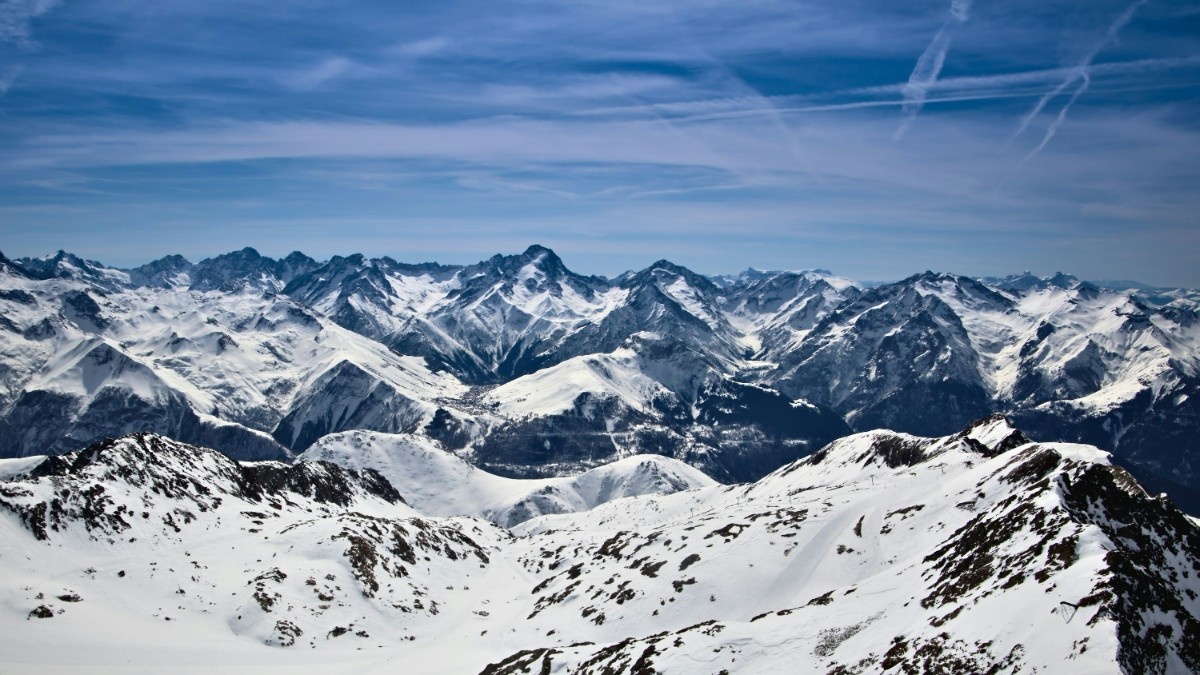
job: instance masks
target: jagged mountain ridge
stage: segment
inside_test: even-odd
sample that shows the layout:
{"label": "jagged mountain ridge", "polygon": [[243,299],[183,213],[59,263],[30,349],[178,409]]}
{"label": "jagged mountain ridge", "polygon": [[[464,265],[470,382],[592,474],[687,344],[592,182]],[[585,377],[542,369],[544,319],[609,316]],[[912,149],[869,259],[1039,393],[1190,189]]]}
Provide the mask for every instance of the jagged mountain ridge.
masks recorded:
{"label": "jagged mountain ridge", "polygon": [[344,424],[369,424],[386,431],[408,431],[430,421],[438,408],[434,400],[460,395],[465,389],[453,376],[431,373],[420,358],[401,356],[336,324],[284,296],[246,284],[234,291],[147,287],[108,292],[72,275],[38,278],[5,276],[10,289],[0,301],[13,328],[0,334],[5,358],[0,373],[0,453],[11,456],[65,451],[103,437],[145,430],[218,447],[239,458],[288,458],[293,447]]}
{"label": "jagged mountain ridge", "polygon": [[518,256],[497,256],[470,267],[405,266],[388,259],[338,258],[287,285],[285,292],[315,307],[343,325],[378,340],[401,352],[423,356],[435,367],[447,368],[472,384],[492,383],[535,371],[549,361],[545,353],[573,331],[590,322],[599,321],[624,295],[601,278],[579,276],[569,271],[554,252],[535,245]]}
{"label": "jagged mountain ridge", "polygon": [[[0,415],[20,439],[3,453],[58,451],[103,436],[107,410],[144,408],[106,435],[149,428],[250,456],[283,456],[302,451],[322,435],[352,428],[425,434],[496,469],[527,476],[535,464],[560,461],[566,473],[646,450],[684,458],[725,480],[750,480],[847,432],[824,420],[832,410],[857,430],[881,426],[927,435],[945,433],[996,409],[1013,415],[1035,438],[1075,440],[1109,448],[1143,478],[1188,500],[1194,491],[1200,420],[1197,294],[1188,290],[1102,288],[1063,274],[1043,279],[1026,274],[990,281],[930,272],[868,289],[824,272],[754,272],[712,280],[664,260],[614,279],[576,275],[551,250],[535,245],[519,255],[494,257],[474,265],[404,264],[387,258],[337,257],[320,264],[298,252],[276,261],[248,249],[193,264],[175,255],[131,271],[116,270],[66,254],[3,263],[0,334],[5,338]],[[266,383],[240,369],[233,378],[198,378],[157,347],[144,357],[121,345],[134,342],[113,328],[136,323],[130,315],[173,304],[226,315],[288,313],[276,333],[261,339],[246,315],[210,335],[180,335],[184,340],[242,344],[239,335],[281,352],[279,340],[316,340],[338,328],[371,341],[334,346],[347,365],[326,362],[312,377],[295,374]],[[683,373],[658,369],[645,401],[618,397],[610,384],[594,387],[610,417],[588,417],[589,400],[548,414],[498,415],[487,395],[583,360],[619,358],[632,348],[642,363],[687,364]],[[105,342],[113,357],[147,365],[167,382],[148,407],[144,397],[117,396],[78,425],[79,403],[55,388],[39,390],[50,344],[71,331]],[[822,413],[803,423],[810,431],[771,433],[751,419],[742,444],[695,404],[703,382],[716,383],[715,391],[747,393],[746,384],[778,391],[781,399],[802,400]],[[404,365],[426,383],[448,377],[445,384],[413,391],[359,361],[362,350],[377,352],[414,357]],[[539,455],[527,438],[565,427],[595,440]],[[312,323],[322,326],[304,336],[282,335],[286,322]],[[640,335],[663,335],[682,358],[660,358],[661,344]],[[750,443],[777,449],[756,461],[738,449]],[[517,450],[530,456],[516,464],[498,456]],[[36,429],[38,416],[57,421],[51,432]],[[619,442],[640,427],[648,429],[632,445]],[[341,410],[332,402],[349,394],[356,403]],[[739,472],[735,465],[760,461],[751,471]],[[54,447],[55,434],[70,439]]]}
{"label": "jagged mountain ridge", "polygon": [[[634,560],[632,568],[670,570],[685,594],[694,584],[730,618],[697,622],[684,628],[578,646],[545,646],[514,654],[490,672],[515,674],[523,664],[573,672],[651,664],[668,672],[687,670],[700,660],[714,669],[768,671],[782,667],[781,650],[793,654],[791,668],[832,673],[898,672],[1012,672],[1069,666],[1083,672],[1194,672],[1200,664],[1183,637],[1200,629],[1196,621],[1194,523],[1166,503],[1149,498],[1125,472],[1108,464],[1103,454],[1088,446],[1031,443],[1002,419],[990,417],[955,435],[934,440],[879,430],[845,438],[749,486],[738,488],[711,508],[701,499],[650,518],[625,531],[631,514],[623,503],[607,505],[567,522],[558,516],[531,522],[516,531],[546,535],[570,552],[558,569],[576,564],[546,586],[544,597],[557,597],[570,588],[583,589],[608,572],[595,562]],[[626,621],[641,608],[656,606],[644,580],[627,571],[616,576],[620,588],[638,589],[625,603],[602,602],[594,606],[605,618]],[[781,569],[769,563],[783,542],[800,556]],[[1157,564],[1178,554],[1185,563],[1177,576],[1157,572]],[[756,565],[731,577],[726,562],[735,555]],[[755,613],[743,604],[749,597],[775,606]],[[1083,625],[1093,630],[1112,620],[1112,632],[1082,636]],[[1091,580],[1069,579],[1066,570],[1091,569]],[[1174,654],[1163,650],[1167,634],[1181,636]],[[1150,517],[1131,503],[1148,499],[1155,504]],[[1181,548],[1161,551],[1158,544],[1172,538]],[[1105,665],[1093,650],[1117,655]],[[917,541],[927,536],[939,541],[929,549]],[[676,519],[690,526],[657,528]],[[660,500],[685,502],[683,495]]]}
{"label": "jagged mountain ridge", "polygon": [[[1167,500],[1151,497],[1095,447],[1033,443],[998,416],[941,439],[877,431],[847,437],[754,483],[614,499],[585,512],[539,516],[508,531],[476,518],[433,517],[406,503],[380,473],[323,463],[237,465],[218,453],[143,434],[55,458],[0,461],[0,530],[12,553],[0,557],[0,630],[6,645],[0,656],[5,672],[72,666],[119,667],[131,653],[185,672],[297,667],[371,671],[396,664],[429,673],[599,672],[604,670],[707,671],[918,672],[1032,672],[1070,667],[1081,672],[1184,672],[1199,669],[1200,529]],[[472,504],[474,496],[462,494],[444,503]],[[347,451],[335,455],[351,463],[361,456]]]}
{"label": "jagged mountain ridge", "polygon": [[[678,267],[656,271],[648,281],[628,281],[630,289],[648,284],[647,297],[659,298],[641,309],[659,316],[655,322],[641,321],[625,306],[614,324],[584,310],[587,302],[630,293],[601,279],[570,274],[551,251],[534,246],[522,256],[498,256],[475,267],[405,266],[389,261],[333,260],[328,268],[355,267],[357,280],[332,275],[341,300],[313,307],[279,291],[289,290],[307,299],[304,288],[324,281],[328,269],[296,276],[286,285],[281,274],[306,260],[299,253],[282,262],[266,259],[249,249],[194,265],[173,257],[135,274],[114,270],[85,271],[62,255],[47,259],[37,275],[11,273],[5,280],[14,289],[0,299],[13,327],[1,336],[11,360],[0,419],[7,455],[66,451],[79,443],[138,430],[151,430],[191,442],[212,444],[238,458],[285,457],[302,451],[324,435],[350,429],[424,434],[451,449],[515,476],[565,474],[645,451],[689,458],[726,480],[758,477],[848,431],[832,412],[795,407],[775,393],[774,405],[787,413],[769,429],[752,419],[744,401],[764,394],[734,382],[728,362],[732,349],[715,356],[705,347],[714,332],[657,287],[678,275],[710,289],[712,284]],[[560,335],[577,340],[589,330],[604,330],[624,349],[643,322],[669,332],[671,341],[635,339],[648,376],[662,384],[653,401],[616,401],[604,385],[588,394],[607,417],[565,409],[536,419],[477,404],[481,396],[446,369],[448,359],[405,354],[338,324],[337,302],[362,308],[364,279],[399,289],[405,285],[382,274],[381,267],[445,281],[445,297],[412,296],[412,305],[467,302],[471,310],[443,312],[446,322],[431,333],[446,336],[454,326],[475,326],[461,334],[500,345],[510,333],[521,351]],[[571,451],[548,468],[541,456],[512,457],[510,450],[532,451],[549,425],[563,432],[581,423],[595,433],[570,439]],[[88,281],[93,277],[123,280],[124,289],[104,290]],[[701,328],[697,339],[674,327],[679,320]],[[135,284],[138,275],[170,283]],[[506,359],[500,350],[474,360]],[[633,437],[621,438],[631,423],[638,427]],[[435,325],[423,315],[404,320]],[[514,316],[521,330],[506,333]],[[717,399],[727,412],[716,414]]]}

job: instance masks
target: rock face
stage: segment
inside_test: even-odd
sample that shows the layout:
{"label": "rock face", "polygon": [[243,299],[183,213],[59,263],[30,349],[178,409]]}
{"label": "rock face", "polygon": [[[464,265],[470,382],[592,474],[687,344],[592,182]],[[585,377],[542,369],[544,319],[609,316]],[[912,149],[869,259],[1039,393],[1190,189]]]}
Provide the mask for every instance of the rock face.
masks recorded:
{"label": "rock face", "polygon": [[357,365],[344,361],[333,367],[314,382],[294,403],[289,411],[274,429],[273,436],[283,445],[301,451],[325,435],[348,429],[369,429],[391,433],[416,431],[426,422],[431,422],[432,412],[430,404],[410,399],[396,388]]}
{"label": "rock face", "polygon": [[1065,274],[980,280],[932,271],[868,289],[824,271],[748,273],[711,279],[664,260],[614,279],[577,275],[546,247],[532,246],[518,255],[498,255],[471,266],[412,264],[355,255],[317,262],[298,252],[277,260],[247,248],[194,264],[176,255],[124,272],[64,252],[42,259],[0,260],[0,456],[61,452],[120,433],[152,431],[215,447],[241,459],[289,458],[328,434],[355,429],[425,435],[480,466],[512,476],[570,475],[628,455],[651,452],[683,460],[723,481],[753,480],[852,431],[886,428],[921,435],[947,434],[992,411],[1008,413],[1033,439],[1078,441],[1106,448],[1145,483],[1200,511],[1196,471],[1200,454],[1200,292],[1087,283]]}
{"label": "rock face", "polygon": [[577,357],[493,389],[481,400],[509,420],[494,427],[473,450],[472,460],[487,470],[515,477],[542,477],[571,473],[633,454],[659,454],[681,459],[724,482],[754,480],[850,431],[830,409],[786,397],[774,389],[737,381],[721,373],[710,357],[670,335],[641,332],[631,337],[622,347],[606,355]]}
{"label": "rock face", "polygon": [[[778,383],[786,391],[830,405],[843,412],[856,428],[896,428],[926,433],[948,433],[968,420],[990,413],[991,401],[978,367],[978,356],[960,316],[935,293],[921,293],[922,287],[939,279],[929,275],[869,291],[854,301],[840,306],[813,328],[800,348],[787,353],[780,361],[785,372]],[[1012,302],[975,284],[970,290],[978,292],[1000,312],[1008,310]]]}
{"label": "rock face", "polygon": [[235,292],[245,289],[264,290],[279,290],[291,280],[312,270],[318,263],[297,251],[280,261],[261,256],[254,248],[247,248],[203,261],[189,270],[190,286],[193,290]]}
{"label": "rock face", "polygon": [[949,436],[930,438],[880,430],[845,437],[752,483],[722,487],[669,458],[630,458],[569,479],[519,480],[486,475],[421,437],[348,432],[324,438],[297,464],[234,462],[219,453],[152,435],[134,435],[56,457],[0,460],[0,595],[0,634],[6,636],[0,666],[116,668],[133,654],[201,670],[237,664],[238,670],[327,667],[385,668],[398,662],[423,673],[692,672],[701,661],[706,672],[1050,672],[1066,663],[1079,672],[1172,673],[1200,670],[1200,528],[1166,499],[1152,496],[1094,446],[1032,442],[1002,417],[993,415]]}

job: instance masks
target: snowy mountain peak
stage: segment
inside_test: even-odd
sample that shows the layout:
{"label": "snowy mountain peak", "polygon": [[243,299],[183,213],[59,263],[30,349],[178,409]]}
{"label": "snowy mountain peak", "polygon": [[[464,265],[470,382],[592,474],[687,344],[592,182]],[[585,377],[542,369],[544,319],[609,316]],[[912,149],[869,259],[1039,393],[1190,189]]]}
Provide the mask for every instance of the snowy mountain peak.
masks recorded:
{"label": "snowy mountain peak", "polygon": [[0,273],[8,275],[14,275],[25,278],[29,278],[29,273],[18,263],[4,256],[3,252],[0,252]]}
{"label": "snowy mountain peak", "polygon": [[570,276],[578,276],[568,270],[559,256],[549,248],[536,244],[528,247],[523,253],[514,255],[504,255],[498,254],[489,259],[486,264],[491,273],[504,277],[524,276],[528,278],[529,270],[535,270],[541,274],[546,281],[557,281]]}
{"label": "snowy mountain peak", "polygon": [[721,274],[707,275],[707,278],[715,284],[718,288],[725,289],[736,286],[748,284],[758,280],[779,273],[760,270],[750,267],[745,270],[736,274]]}
{"label": "snowy mountain peak", "polygon": [[94,285],[106,291],[115,290],[129,283],[128,275],[118,270],[106,267],[101,262],[86,260],[66,251],[60,250],[54,254],[39,258],[23,258],[15,262],[24,269],[28,276],[41,280],[56,279],[64,279],[75,280]]}
{"label": "snowy mountain peak", "polygon": [[132,284],[138,287],[146,286],[164,288],[186,287],[190,285],[189,272],[194,268],[193,264],[180,254],[169,255],[141,266],[127,270]]}
{"label": "snowy mountain peak", "polygon": [[293,253],[281,261],[263,256],[251,246],[240,250],[203,260],[195,265],[192,280],[192,289],[204,291],[217,290],[232,292],[247,288],[259,290],[279,291],[295,278],[313,270],[318,266],[314,260],[298,252]]}
{"label": "snowy mountain peak", "polygon": [[68,276],[71,272],[85,270],[92,268],[103,268],[103,264],[93,261],[87,261],[73,254],[60,249],[56,253],[38,258],[27,258],[21,259],[26,268],[46,278],[54,276]]}
{"label": "snowy mountain peak", "polygon": [[[92,536],[118,536],[151,517],[175,530],[196,518],[196,513],[218,509],[226,498],[279,507],[301,498],[306,503],[367,508],[403,504],[402,498],[386,480],[373,470],[348,470],[326,463],[288,465],[277,463],[240,464],[213,450],[176,442],[158,435],[142,433],[98,443],[82,450],[47,458],[9,480],[8,486],[0,491],[0,508],[14,513],[38,539],[49,539],[52,533],[80,527]],[[49,497],[48,508],[37,504]]]}
{"label": "snowy mountain peak", "polygon": [[669,287],[681,281],[687,284],[694,290],[704,294],[715,294],[719,292],[718,287],[708,278],[680,265],[661,259],[626,278],[622,285],[628,288],[656,284],[664,288]]}
{"label": "snowy mountain peak", "polygon": [[731,312],[753,319],[759,317],[768,330],[787,324],[799,329],[811,328],[816,321],[838,304],[858,294],[860,290],[854,282],[825,273],[813,271],[766,273],[739,286],[724,289],[730,294],[726,305]]}
{"label": "snowy mountain peak", "polygon": [[203,260],[196,264],[192,280],[192,288],[196,290],[211,290],[236,291],[248,284],[256,285],[269,283],[274,272],[274,261],[263,257],[251,246],[243,249]]}
{"label": "snowy mountain peak", "polygon": [[1077,277],[1061,272],[1057,272],[1051,276],[1041,277],[1034,275],[1027,270],[1021,274],[997,278],[993,277],[981,279],[985,283],[1001,289],[1019,292],[1053,289],[1068,290],[1075,288],[1080,282]]}
{"label": "snowy mountain peak", "polygon": [[871,476],[885,477],[899,470],[937,463],[943,476],[947,464],[970,464],[996,457],[1016,448],[1027,445],[1032,442],[1002,415],[996,414],[973,422],[960,432],[939,438],[922,437],[885,430],[877,430],[850,435],[833,442],[811,455],[779,469],[763,483],[773,483],[792,474],[821,477],[823,481],[876,480]]}
{"label": "snowy mountain peak", "polygon": [[932,294],[952,304],[966,304],[976,307],[987,307],[1003,311],[1014,306],[1013,300],[971,277],[946,273],[926,272],[898,282],[895,286],[901,288],[913,287],[923,294]]}
{"label": "snowy mountain peak", "polygon": [[997,413],[973,422],[953,438],[966,441],[977,451],[985,457],[991,457],[1031,442],[1029,438],[1012,423],[1005,415]]}
{"label": "snowy mountain peak", "polygon": [[539,258],[554,262],[561,264],[561,260],[553,250],[539,244],[532,244],[521,254],[524,258],[535,259]]}

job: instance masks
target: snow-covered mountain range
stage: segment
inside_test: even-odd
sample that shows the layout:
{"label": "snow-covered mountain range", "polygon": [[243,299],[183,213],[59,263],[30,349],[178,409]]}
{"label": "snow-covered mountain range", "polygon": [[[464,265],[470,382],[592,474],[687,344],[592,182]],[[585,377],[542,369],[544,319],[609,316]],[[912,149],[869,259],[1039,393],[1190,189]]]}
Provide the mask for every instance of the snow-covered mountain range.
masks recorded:
{"label": "snow-covered mountain range", "polygon": [[992,672],[1170,673],[1200,671],[1200,529],[1169,500],[1148,494],[1105,453],[1091,446],[1032,442],[998,415],[939,439],[877,430],[843,438],[750,484],[720,486],[676,459],[635,456],[568,479],[513,479],[485,474],[420,435],[354,431],[323,437],[297,463],[236,462],[217,452],[146,433],[110,440],[65,455],[0,460],[0,669],[7,673],[142,670],[158,672],[304,672],[541,673]]}
{"label": "snow-covered mountain range", "polygon": [[339,431],[362,430],[419,437],[483,469],[510,477],[566,477],[633,455],[652,453],[679,459],[722,482],[754,480],[851,432],[883,427],[921,435],[945,435],[990,412],[1006,412],[1035,440],[1084,442],[1104,448],[1149,485],[1196,512],[1200,425],[1200,293],[1191,290],[1103,287],[1065,276],[980,279],[928,272],[870,288],[824,271],[758,272],[710,279],[664,260],[613,279],[575,274],[551,250],[535,245],[519,255],[499,255],[474,265],[409,264],[357,255],[318,262],[298,252],[276,261],[248,248],[194,264],[176,255],[127,271],[62,253],[42,259],[0,260],[0,457],[65,452],[104,438],[145,430],[220,450],[237,459],[290,459]]}

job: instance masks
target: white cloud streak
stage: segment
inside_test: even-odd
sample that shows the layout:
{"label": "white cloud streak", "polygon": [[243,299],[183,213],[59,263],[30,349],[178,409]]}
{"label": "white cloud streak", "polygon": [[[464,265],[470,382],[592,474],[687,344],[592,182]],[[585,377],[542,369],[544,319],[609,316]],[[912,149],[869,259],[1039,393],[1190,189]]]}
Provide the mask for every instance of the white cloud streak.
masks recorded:
{"label": "white cloud streak", "polygon": [[972,0],[952,0],[949,15],[931,42],[919,58],[907,82],[903,87],[904,105],[902,109],[904,119],[893,137],[899,141],[908,131],[923,107],[929,90],[935,83],[944,65],[951,43],[953,28],[967,21]]}
{"label": "white cloud streak", "polygon": [[30,24],[32,20],[48,12],[59,4],[59,0],[0,0],[0,43],[14,43],[21,47],[27,48],[33,46]]}
{"label": "white cloud streak", "polygon": [[1079,63],[1061,83],[1052,90],[1041,97],[1030,112],[1023,117],[1017,130],[1008,141],[1009,146],[1026,131],[1032,122],[1043,110],[1049,102],[1061,94],[1076,80],[1081,80],[1080,84],[1046,131],[1040,143],[1022,161],[1027,161],[1046,147],[1066,118],[1067,112],[1087,89],[1090,83],[1090,71],[1093,61],[1106,46],[1115,40],[1120,32],[1132,19],[1137,10],[1150,0],[1137,0],[1124,10],[1108,28],[1104,37],[1090,50],[1084,56]]}
{"label": "white cloud streak", "polygon": [[[31,22],[36,18],[45,14],[59,4],[60,0],[0,0],[0,45],[11,44],[22,50],[30,50],[35,48],[36,44],[32,38]],[[0,76],[0,96],[5,96],[23,71],[22,65],[8,65]]]}
{"label": "white cloud streak", "polygon": [[[642,116],[677,116],[682,119],[712,119],[769,114],[762,102],[769,102],[773,111],[784,114],[903,106],[905,101],[897,96],[903,93],[905,83],[890,84],[829,91],[814,95],[740,96],[582,109],[571,114],[584,117],[634,118]],[[1045,69],[981,76],[963,76],[939,79],[931,85],[926,95],[925,104],[935,103],[996,100],[1018,97],[1040,97],[1043,85],[1056,83],[1064,89],[1077,80],[1078,68],[1071,67]],[[1094,84],[1104,77],[1108,85],[1123,91],[1158,89],[1164,86],[1160,81],[1149,79],[1147,75],[1200,67],[1200,56],[1132,60],[1095,64],[1088,70]]]}
{"label": "white cloud streak", "polygon": [[426,57],[443,51],[451,44],[447,38],[439,36],[401,43],[387,49],[386,51],[393,54],[411,57]]}
{"label": "white cloud streak", "polygon": [[1080,83],[1067,102],[1060,110],[1057,116],[1047,129],[1040,143],[1026,155],[1023,161],[1027,161],[1042,151],[1055,135],[1058,129],[1065,120],[1068,112],[1071,107],[1089,87],[1091,79],[1086,69],[1079,73]]}
{"label": "white cloud streak", "polygon": [[294,73],[285,78],[285,84],[290,88],[302,91],[318,89],[329,82],[345,75],[355,64],[349,59],[342,56],[334,56],[323,60],[319,63],[298,73]]}

